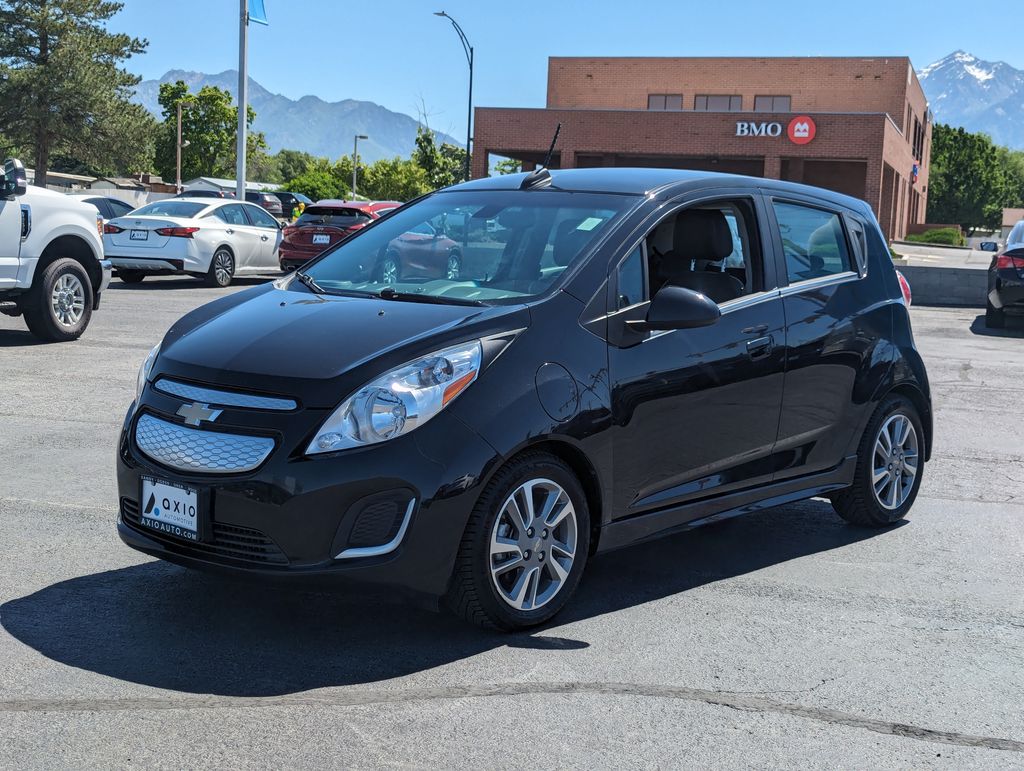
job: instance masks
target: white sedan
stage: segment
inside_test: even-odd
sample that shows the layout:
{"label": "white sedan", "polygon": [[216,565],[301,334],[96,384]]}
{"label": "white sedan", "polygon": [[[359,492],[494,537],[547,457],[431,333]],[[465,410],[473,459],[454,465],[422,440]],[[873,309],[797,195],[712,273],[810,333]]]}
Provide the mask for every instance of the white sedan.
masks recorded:
{"label": "white sedan", "polygon": [[249,203],[220,199],[186,197],[161,200],[142,207],[125,216],[114,218],[104,225],[104,251],[118,277],[127,283],[139,283],[148,275],[186,274],[204,278],[210,286],[228,287],[235,275],[260,274],[279,271],[278,250],[282,238],[280,224],[261,207]]}

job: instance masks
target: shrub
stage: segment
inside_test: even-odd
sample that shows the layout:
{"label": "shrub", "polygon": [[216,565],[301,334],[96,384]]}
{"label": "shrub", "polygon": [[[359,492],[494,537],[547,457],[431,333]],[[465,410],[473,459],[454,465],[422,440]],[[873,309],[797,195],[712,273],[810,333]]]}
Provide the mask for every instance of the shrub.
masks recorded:
{"label": "shrub", "polygon": [[966,246],[966,240],[961,232],[954,228],[937,228],[918,234],[907,235],[904,240],[909,242],[956,246]]}

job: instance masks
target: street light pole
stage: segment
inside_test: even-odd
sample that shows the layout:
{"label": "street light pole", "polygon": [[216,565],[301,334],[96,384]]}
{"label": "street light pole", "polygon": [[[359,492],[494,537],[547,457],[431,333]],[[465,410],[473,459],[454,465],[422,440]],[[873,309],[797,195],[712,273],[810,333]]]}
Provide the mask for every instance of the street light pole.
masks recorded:
{"label": "street light pole", "polygon": [[[183,100],[179,100],[177,104],[177,130],[176,153],[176,193],[182,192],[182,181],[181,177],[182,157],[182,149],[190,144],[187,141],[183,143],[182,138],[182,113],[184,105]],[[190,103],[186,108],[191,109],[192,105]]]}
{"label": "street light pole", "polygon": [[469,90],[468,105],[466,151],[464,167],[464,178],[468,181],[470,177],[470,159],[472,136],[472,112],[473,84],[474,50],[467,37],[459,24],[449,15],[444,11],[433,13],[437,16],[447,18],[456,30],[464,49],[469,68]]}
{"label": "street light pole", "polygon": [[352,179],[352,200],[356,199],[357,176],[358,162],[358,143],[360,139],[366,140],[370,137],[366,135],[360,135],[356,134],[354,137],[354,147],[352,159],[353,164]]}
{"label": "street light pole", "polygon": [[248,95],[247,84],[248,77],[247,72],[248,24],[249,18],[247,4],[247,0],[240,0],[239,55],[238,116],[236,152],[236,199],[245,201],[246,180],[247,124]]}

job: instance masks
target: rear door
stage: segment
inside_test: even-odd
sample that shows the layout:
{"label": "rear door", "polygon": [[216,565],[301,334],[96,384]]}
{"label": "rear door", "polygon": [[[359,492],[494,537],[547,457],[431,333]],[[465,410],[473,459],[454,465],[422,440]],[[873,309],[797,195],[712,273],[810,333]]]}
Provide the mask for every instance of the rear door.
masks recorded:
{"label": "rear door", "polygon": [[236,203],[231,203],[218,207],[211,215],[225,223],[227,239],[234,251],[236,262],[236,272],[252,269],[260,264],[261,244],[259,231],[251,225],[242,204]]}
{"label": "rear door", "polygon": [[244,205],[244,210],[249,219],[251,227],[257,232],[259,240],[258,256],[253,266],[277,269],[279,265],[278,258],[278,249],[281,238],[281,230],[276,219],[265,210],[255,205]]}
{"label": "rear door", "polygon": [[860,392],[866,368],[889,365],[883,359],[876,360],[876,344],[891,332],[891,316],[888,306],[874,301],[867,271],[863,224],[856,215],[825,200],[788,194],[771,194],[768,210],[776,225],[776,247],[786,321],[786,364],[785,387],[777,449],[781,459],[777,480],[830,469],[840,463],[870,404],[872,394]]}

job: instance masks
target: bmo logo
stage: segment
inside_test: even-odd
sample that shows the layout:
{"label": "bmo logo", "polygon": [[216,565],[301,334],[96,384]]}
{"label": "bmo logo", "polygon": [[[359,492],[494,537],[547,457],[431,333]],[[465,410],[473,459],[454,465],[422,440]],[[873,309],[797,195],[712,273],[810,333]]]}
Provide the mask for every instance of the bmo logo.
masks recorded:
{"label": "bmo logo", "polygon": [[[781,136],[783,131],[783,124],[776,122],[737,121],[735,136],[740,137],[763,137],[776,138]],[[816,134],[816,124],[810,116],[801,115],[792,119],[789,123],[786,130],[787,136],[792,143],[799,145],[807,144],[813,140]]]}
{"label": "bmo logo", "polygon": [[805,115],[801,115],[792,119],[789,124],[787,130],[787,135],[791,142],[798,145],[806,144],[810,142],[814,139],[816,132],[816,125],[812,118]]}

